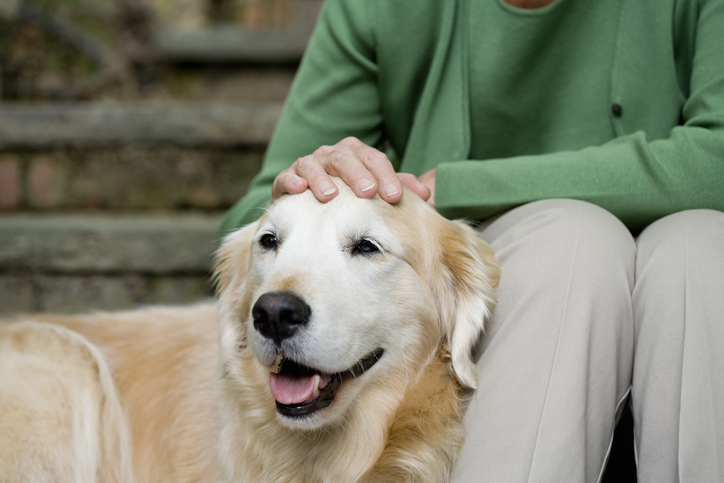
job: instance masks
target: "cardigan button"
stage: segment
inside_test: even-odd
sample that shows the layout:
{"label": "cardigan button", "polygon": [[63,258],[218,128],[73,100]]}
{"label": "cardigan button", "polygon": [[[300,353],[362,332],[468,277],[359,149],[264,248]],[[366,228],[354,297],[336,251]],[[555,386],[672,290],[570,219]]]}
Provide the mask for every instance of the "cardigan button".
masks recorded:
{"label": "cardigan button", "polygon": [[622,107],[621,105],[616,103],[612,105],[612,112],[615,117],[621,117],[622,113]]}

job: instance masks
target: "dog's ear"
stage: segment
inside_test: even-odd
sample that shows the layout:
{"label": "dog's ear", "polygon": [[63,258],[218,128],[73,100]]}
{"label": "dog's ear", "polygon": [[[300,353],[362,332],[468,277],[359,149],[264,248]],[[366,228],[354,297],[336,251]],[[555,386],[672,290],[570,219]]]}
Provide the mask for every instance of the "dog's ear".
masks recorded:
{"label": "dog's ear", "polygon": [[491,248],[472,228],[460,221],[449,222],[449,227],[441,232],[441,251],[442,259],[441,270],[435,281],[440,310],[441,328],[450,346],[453,370],[462,385],[472,388],[478,386],[474,362],[472,358],[472,350],[484,330],[484,325],[495,303],[495,292],[499,277],[499,266]]}
{"label": "dog's ear", "polygon": [[[253,238],[258,228],[259,222],[254,222],[226,236],[216,254],[215,267],[213,275],[219,300],[219,311],[218,318],[222,355],[226,361],[234,360],[234,354],[246,347],[246,334],[245,325],[238,322],[244,318],[240,315],[249,310],[248,278],[251,266],[251,255],[253,248]],[[225,365],[227,371],[233,372],[233,366]]]}
{"label": "dog's ear", "polygon": [[254,222],[249,224],[238,230],[229,234],[224,238],[220,247],[216,253],[213,277],[218,295],[222,296],[232,287],[238,287],[245,279],[248,273],[251,262],[252,240],[258,228],[258,222]]}

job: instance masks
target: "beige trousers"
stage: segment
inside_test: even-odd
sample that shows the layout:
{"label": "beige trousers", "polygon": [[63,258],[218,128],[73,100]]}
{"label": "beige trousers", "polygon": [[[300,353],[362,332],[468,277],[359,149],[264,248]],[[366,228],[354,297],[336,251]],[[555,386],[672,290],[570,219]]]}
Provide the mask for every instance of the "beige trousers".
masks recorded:
{"label": "beige trousers", "polygon": [[635,420],[635,438],[639,482],[724,482],[724,213],[702,210],[683,212],[661,219],[646,229],[636,240],[612,214],[585,202],[569,200],[544,200],[513,209],[480,231],[494,248],[502,266],[498,305],[484,337],[482,355],[478,362],[479,388],[466,413],[467,438],[456,469],[453,482],[597,482],[603,474],[616,422],[630,399]]}

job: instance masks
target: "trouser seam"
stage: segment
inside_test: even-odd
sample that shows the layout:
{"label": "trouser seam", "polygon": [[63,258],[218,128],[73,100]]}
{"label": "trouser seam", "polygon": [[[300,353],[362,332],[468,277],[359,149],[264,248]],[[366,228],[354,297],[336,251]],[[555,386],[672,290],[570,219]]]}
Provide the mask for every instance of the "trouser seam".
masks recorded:
{"label": "trouser seam", "polygon": [[683,383],[686,363],[685,356],[686,350],[687,328],[689,300],[689,233],[689,212],[684,213],[684,293],[683,328],[681,349],[682,353],[681,358],[681,378],[679,382],[679,420],[678,431],[677,472],[679,481],[683,481],[682,474],[681,454],[682,440],[681,442],[682,429],[681,425],[682,421],[681,415],[683,408],[683,401],[684,387]]}

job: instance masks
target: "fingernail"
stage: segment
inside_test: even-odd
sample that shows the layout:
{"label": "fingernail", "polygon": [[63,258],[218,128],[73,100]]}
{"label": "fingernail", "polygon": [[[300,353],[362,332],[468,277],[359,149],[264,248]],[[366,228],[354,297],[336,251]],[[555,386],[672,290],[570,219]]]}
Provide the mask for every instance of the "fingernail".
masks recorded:
{"label": "fingernail", "polygon": [[359,183],[358,185],[361,191],[364,192],[368,191],[372,189],[376,186],[376,183],[368,179],[362,179]]}
{"label": "fingernail", "polygon": [[336,186],[331,182],[324,182],[320,184],[320,188],[322,191],[322,195],[326,196],[330,195],[336,192],[337,190]]}
{"label": "fingernail", "polygon": [[399,191],[398,187],[392,184],[391,184],[386,187],[385,193],[387,196],[391,196],[395,195],[399,193]]}

